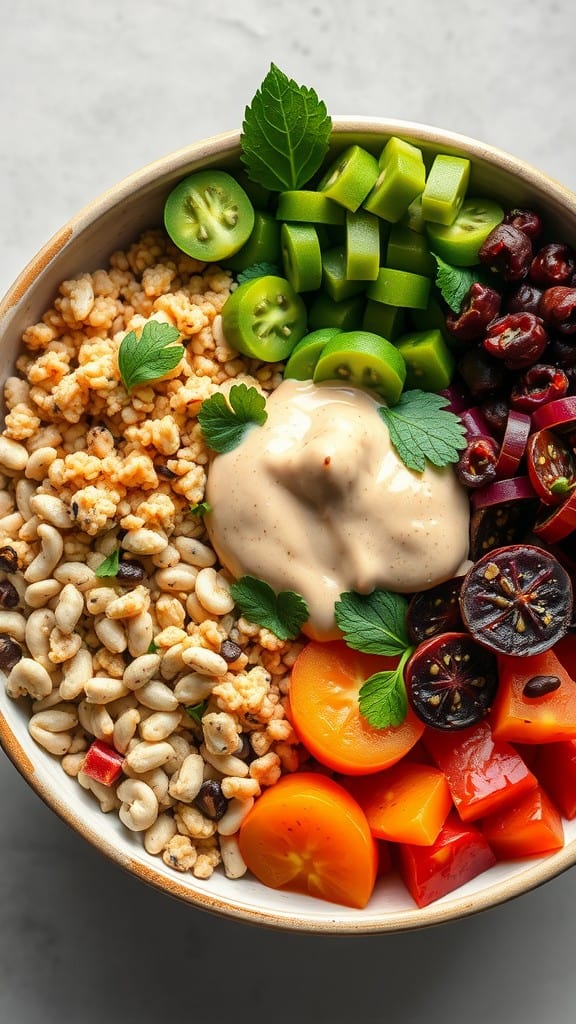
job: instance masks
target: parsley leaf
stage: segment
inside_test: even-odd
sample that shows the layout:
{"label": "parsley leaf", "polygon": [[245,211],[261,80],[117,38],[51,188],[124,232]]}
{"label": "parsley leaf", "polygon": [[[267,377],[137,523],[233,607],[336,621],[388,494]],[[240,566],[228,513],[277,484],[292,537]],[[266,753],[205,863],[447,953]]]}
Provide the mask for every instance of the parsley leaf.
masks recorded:
{"label": "parsley leaf", "polygon": [[283,271],[279,266],[266,262],[260,262],[249,266],[237,274],[237,281],[239,285],[246,281],[265,276],[283,276]]}
{"label": "parsley leaf", "polygon": [[297,84],[286,76],[276,65],[272,64],[269,71],[252,101],[245,111],[241,137],[242,161],[249,177],[254,181],[273,191],[300,189],[319,169],[326,154],[332,125],[325,103],[319,99],[314,90]]}
{"label": "parsley leaf", "polygon": [[119,571],[120,559],[120,550],[116,549],[106,558],[100,564],[95,570],[95,574],[97,578],[116,577]]}
{"label": "parsley leaf", "polygon": [[412,653],[413,648],[409,647],[404,653],[400,661],[395,669],[379,672],[369,677],[360,688],[359,695],[359,711],[372,727],[380,729],[400,726],[406,718],[408,707],[407,696],[403,676],[404,665]]}
{"label": "parsley leaf", "polygon": [[391,442],[407,468],[420,472],[424,470],[426,461],[439,468],[458,461],[458,452],[465,447],[465,431],[459,417],[445,409],[448,400],[439,394],[414,389],[403,393],[397,404],[391,408],[384,406],[379,407],[379,414],[388,428]]}
{"label": "parsley leaf", "polygon": [[342,593],[335,605],[336,622],[348,646],[362,652],[390,656],[402,654],[409,644],[406,622],[406,616],[408,604],[407,599],[398,594],[382,590],[375,590],[371,594],[361,595],[354,592]]}
{"label": "parsley leaf", "polygon": [[265,399],[256,388],[241,383],[231,387],[227,401],[223,393],[219,392],[204,401],[197,417],[208,445],[217,453],[229,452],[239,445],[248,429],[255,424],[262,425],[266,420]]}
{"label": "parsley leaf", "polygon": [[127,392],[140,385],[158,381],[177,366],[184,353],[184,346],[174,344],[180,336],[180,332],[172,325],[151,320],[144,325],[139,339],[134,331],[129,332],[121,342],[118,353],[118,362],[121,378]]}
{"label": "parsley leaf", "polygon": [[281,640],[294,639],[300,631],[301,627],[308,617],[308,607],[302,596],[292,591],[283,591],[277,594],[266,582],[247,574],[231,585],[231,593],[242,614],[250,621],[270,630]]}
{"label": "parsley leaf", "polygon": [[203,716],[207,708],[208,704],[208,700],[203,700],[194,705],[185,707],[186,714],[198,725],[200,725]]}
{"label": "parsley leaf", "polygon": [[211,510],[211,506],[209,502],[203,501],[191,506],[189,510],[191,515],[198,517],[201,517],[208,514]]}
{"label": "parsley leaf", "polygon": [[495,288],[496,277],[483,269],[452,266],[444,261],[437,254],[432,253],[436,261],[437,269],[435,282],[444,300],[453,312],[459,314],[462,308],[463,303],[472,285],[479,282],[487,284],[491,287]]}

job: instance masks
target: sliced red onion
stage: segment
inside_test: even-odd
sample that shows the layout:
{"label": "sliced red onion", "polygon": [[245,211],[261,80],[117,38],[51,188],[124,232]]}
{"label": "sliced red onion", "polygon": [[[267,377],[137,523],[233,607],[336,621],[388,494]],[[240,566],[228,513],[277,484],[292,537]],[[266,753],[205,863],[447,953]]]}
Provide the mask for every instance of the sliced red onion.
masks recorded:
{"label": "sliced red onion", "polygon": [[448,403],[447,410],[455,414],[459,415],[468,408],[470,399],[464,389],[452,384],[447,388],[440,391],[439,394],[443,397],[447,399]]}
{"label": "sliced red onion", "polygon": [[489,438],[494,441],[494,436],[488,425],[483,413],[479,407],[475,406],[466,409],[459,413],[460,418],[466,433],[466,439],[470,441],[476,438],[481,437]]}
{"label": "sliced red onion", "polygon": [[524,475],[498,480],[470,494],[470,503],[474,509],[483,508],[495,505],[509,503],[521,500],[537,499],[537,496],[528,477]]}
{"label": "sliced red onion", "polygon": [[576,396],[572,395],[557,399],[535,409],[532,415],[532,424],[533,430],[538,430],[544,428],[564,427],[567,428],[576,423]]}
{"label": "sliced red onion", "polygon": [[496,476],[499,480],[511,477],[517,470],[524,454],[531,428],[531,418],[528,414],[511,409],[508,416],[504,435],[496,467]]}

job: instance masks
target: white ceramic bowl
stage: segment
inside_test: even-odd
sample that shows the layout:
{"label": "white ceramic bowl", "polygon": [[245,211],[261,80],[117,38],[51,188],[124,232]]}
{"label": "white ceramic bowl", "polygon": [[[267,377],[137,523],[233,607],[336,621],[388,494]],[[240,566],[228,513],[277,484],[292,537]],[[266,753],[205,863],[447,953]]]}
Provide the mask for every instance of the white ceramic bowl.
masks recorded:
{"label": "white ceramic bowl", "polygon": [[[186,902],[219,914],[277,928],[324,933],[366,933],[413,929],[462,917],[516,897],[556,876],[576,862],[576,820],[565,823],[566,844],[560,852],[538,859],[498,864],[458,890],[423,909],[417,909],[402,883],[392,878],[381,879],[367,908],[357,910],[318,901],[301,895],[272,890],[251,879],[230,880],[217,871],[207,882],[196,879],[190,874],[176,874],[144,850],[140,837],[127,831],[115,815],[103,815],[94,799],[63,773],[59,762],[37,746],[28,733],[26,711],[8,697],[0,686],[0,741],[8,757],[40,797],[83,837],[126,870],[159,889]],[[192,171],[209,165],[232,166],[239,158],[239,132],[230,132],[179,150],[139,170],[96,199],[58,231],[22,272],[0,304],[1,379],[10,372],[24,327],[37,321],[51,302],[61,281],[106,264],[109,254],[134,240],[143,229],[161,225],[164,202],[173,184]],[[576,244],[576,196],[545,175],[508,154],[467,137],[410,122],[362,118],[334,118],[333,146],[339,148],[357,142],[379,152],[389,135],[399,135],[415,142],[426,154],[438,151],[470,156],[473,166],[470,194],[500,197],[504,204],[534,206],[544,214],[554,237]]]}

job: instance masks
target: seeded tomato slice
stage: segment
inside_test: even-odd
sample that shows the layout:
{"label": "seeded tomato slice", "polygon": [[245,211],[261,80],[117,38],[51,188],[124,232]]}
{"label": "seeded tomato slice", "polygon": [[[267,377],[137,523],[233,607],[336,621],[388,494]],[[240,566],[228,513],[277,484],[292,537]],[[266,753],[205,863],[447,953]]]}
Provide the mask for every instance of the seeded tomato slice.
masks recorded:
{"label": "seeded tomato slice", "polygon": [[567,632],[571,621],[573,604],[573,591],[569,574],[550,553],[536,546],[516,544],[494,549],[477,561],[464,577],[459,599],[463,621],[472,635],[478,642],[499,653],[521,656],[533,655],[550,648]]}

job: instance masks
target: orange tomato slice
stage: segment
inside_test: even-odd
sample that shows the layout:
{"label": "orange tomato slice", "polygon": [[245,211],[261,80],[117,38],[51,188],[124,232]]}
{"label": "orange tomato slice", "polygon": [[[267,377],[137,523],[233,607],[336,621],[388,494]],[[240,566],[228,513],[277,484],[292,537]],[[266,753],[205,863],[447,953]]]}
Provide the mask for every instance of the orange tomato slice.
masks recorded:
{"label": "orange tomato slice", "polygon": [[370,725],[359,712],[358,697],[361,686],[373,674],[396,667],[400,659],[365,654],[352,650],[342,641],[323,643],[311,641],[298,656],[293,666],[290,687],[290,708],[293,725],[302,743],[318,761],[336,771],[346,774],[367,774],[381,770],[399,761],[417,742],[423,734],[425,726],[409,708],[405,721],[399,726],[378,729]]}
{"label": "orange tomato slice", "polygon": [[372,894],[378,867],[378,851],[365,816],[358,804],[345,789],[328,777],[310,771],[285,776],[261,795],[242,823],[238,838],[241,854],[250,872],[266,886],[298,892],[350,907],[363,908]]}

